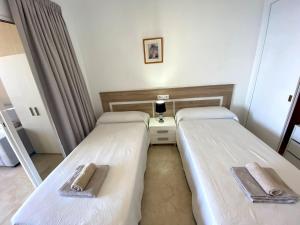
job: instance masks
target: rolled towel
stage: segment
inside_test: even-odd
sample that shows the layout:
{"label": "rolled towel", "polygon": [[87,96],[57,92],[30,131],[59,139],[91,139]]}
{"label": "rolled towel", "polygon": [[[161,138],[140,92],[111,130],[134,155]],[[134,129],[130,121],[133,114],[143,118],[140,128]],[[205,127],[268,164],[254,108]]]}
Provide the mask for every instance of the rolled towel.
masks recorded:
{"label": "rolled towel", "polygon": [[74,181],[71,186],[72,189],[80,192],[84,190],[87,185],[89,181],[93,175],[96,169],[96,165],[94,163],[90,163],[86,165],[85,165],[78,176]]}
{"label": "rolled towel", "polygon": [[258,163],[249,163],[245,166],[251,175],[257,182],[262,188],[266,193],[272,196],[278,196],[282,194],[283,192],[281,188],[281,186],[268,172],[268,171],[261,167],[260,166]]}

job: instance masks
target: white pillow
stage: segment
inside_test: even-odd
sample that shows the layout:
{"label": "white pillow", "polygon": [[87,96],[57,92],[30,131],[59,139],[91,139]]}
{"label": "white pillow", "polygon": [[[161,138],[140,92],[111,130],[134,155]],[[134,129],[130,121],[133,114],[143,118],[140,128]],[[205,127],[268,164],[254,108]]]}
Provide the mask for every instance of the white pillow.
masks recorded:
{"label": "white pillow", "polygon": [[115,123],[119,123],[138,122],[143,122],[148,126],[149,121],[150,117],[148,113],[146,113],[138,111],[125,111],[123,112],[107,112],[103,113],[97,121],[97,123],[96,125],[102,124]]}
{"label": "white pillow", "polygon": [[176,114],[176,119],[177,125],[180,121],[185,120],[192,120],[211,119],[233,119],[237,121],[239,121],[237,116],[232,112],[226,108],[224,107],[217,106],[214,106],[210,107],[200,107],[190,108],[186,108],[179,110]]}

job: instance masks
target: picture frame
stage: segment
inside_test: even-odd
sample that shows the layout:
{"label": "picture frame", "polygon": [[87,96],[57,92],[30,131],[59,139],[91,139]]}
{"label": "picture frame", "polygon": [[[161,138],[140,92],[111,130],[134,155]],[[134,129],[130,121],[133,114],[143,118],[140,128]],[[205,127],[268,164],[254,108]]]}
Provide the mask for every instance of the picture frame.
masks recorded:
{"label": "picture frame", "polygon": [[158,37],[154,38],[149,38],[143,39],[144,58],[144,63],[146,64],[159,63],[163,63],[163,38],[161,37]]}

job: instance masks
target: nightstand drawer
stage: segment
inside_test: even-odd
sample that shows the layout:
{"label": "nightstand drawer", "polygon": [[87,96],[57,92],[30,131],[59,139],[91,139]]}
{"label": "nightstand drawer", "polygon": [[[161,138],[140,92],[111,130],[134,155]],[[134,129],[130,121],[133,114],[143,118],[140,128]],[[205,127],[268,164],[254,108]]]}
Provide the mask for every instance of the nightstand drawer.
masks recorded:
{"label": "nightstand drawer", "polygon": [[151,144],[172,144],[176,143],[176,126],[175,121],[173,117],[165,117],[164,120],[166,120],[162,123],[161,124],[157,118],[151,118],[149,122],[149,128],[150,138]]}
{"label": "nightstand drawer", "polygon": [[176,129],[172,127],[156,127],[154,128],[150,128],[150,134],[153,135],[175,135],[176,131]]}
{"label": "nightstand drawer", "polygon": [[176,136],[174,135],[159,135],[157,136],[151,136],[151,144],[167,144],[176,143]]}

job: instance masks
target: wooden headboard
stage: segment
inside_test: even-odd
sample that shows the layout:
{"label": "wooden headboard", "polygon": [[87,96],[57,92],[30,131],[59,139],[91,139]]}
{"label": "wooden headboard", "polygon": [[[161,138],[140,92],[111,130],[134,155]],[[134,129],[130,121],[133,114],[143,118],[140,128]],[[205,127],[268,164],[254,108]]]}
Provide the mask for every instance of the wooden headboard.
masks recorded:
{"label": "wooden headboard", "polygon": [[103,92],[99,93],[101,99],[104,112],[115,111],[141,111],[149,113],[151,116],[155,116],[155,102],[157,98],[157,95],[169,95],[169,100],[165,100],[167,112],[163,115],[170,116],[174,116],[179,109],[184,108],[196,107],[211,106],[223,106],[229,109],[231,101],[234,84],[227,84],[225,85],[197,86],[191,87],[170,88],[164,89],[153,89],[130,91],[125,91]]}

